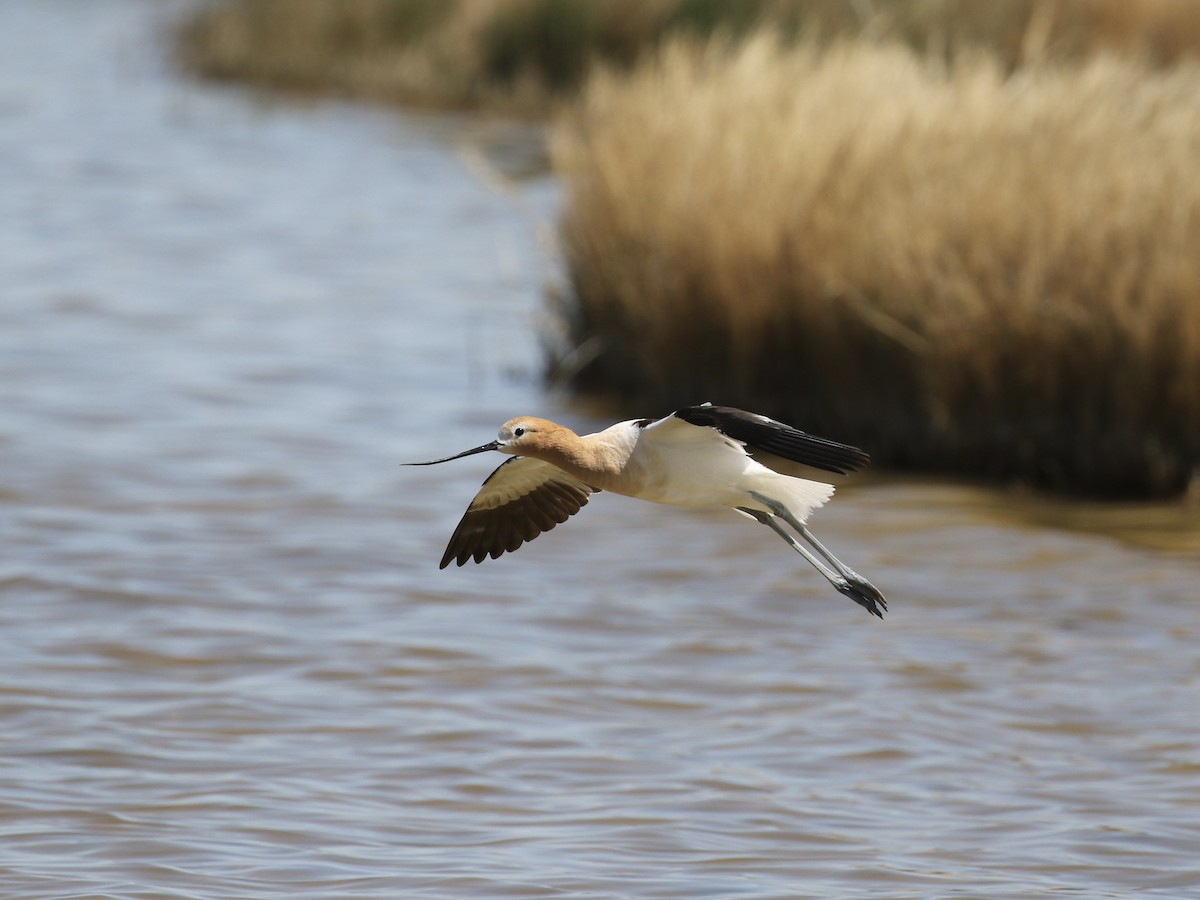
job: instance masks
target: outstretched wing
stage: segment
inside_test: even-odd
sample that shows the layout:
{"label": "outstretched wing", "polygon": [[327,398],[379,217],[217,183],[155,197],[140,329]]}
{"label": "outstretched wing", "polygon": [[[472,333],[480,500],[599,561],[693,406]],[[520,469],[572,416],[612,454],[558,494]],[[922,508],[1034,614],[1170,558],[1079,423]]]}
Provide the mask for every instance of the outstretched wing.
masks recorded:
{"label": "outstretched wing", "polygon": [[675,416],[692,425],[714,428],[729,437],[745,444],[748,450],[758,450],[790,461],[841,474],[857,471],[867,465],[870,457],[866,452],[854,447],[815,436],[764,416],[734,408],[706,404],[678,409]]}
{"label": "outstretched wing", "polygon": [[587,504],[589,495],[597,490],[585,484],[552,464],[526,457],[515,457],[504,462],[486,479],[452,535],[439,566],[443,569],[454,559],[460,567],[472,558],[479,564],[485,557],[498,558],[502,553],[515,551],[524,543],[564,522]]}

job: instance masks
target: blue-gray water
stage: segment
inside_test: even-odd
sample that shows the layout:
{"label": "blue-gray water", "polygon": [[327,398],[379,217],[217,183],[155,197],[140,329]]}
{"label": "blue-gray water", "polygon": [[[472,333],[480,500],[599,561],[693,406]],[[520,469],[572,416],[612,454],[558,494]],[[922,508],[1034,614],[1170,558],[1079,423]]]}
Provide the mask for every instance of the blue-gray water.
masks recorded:
{"label": "blue-gray water", "polygon": [[[860,478],[812,520],[815,532],[888,594],[893,612],[880,623],[837,594],[768,532],[733,515],[696,515],[600,494],[578,518],[503,560],[439,573],[435,564],[461,511],[496,460],[476,457],[430,470],[397,466],[479,445],[516,412],[597,424],[538,385],[540,290],[553,273],[554,184],[541,179],[498,193],[471,174],[479,144],[524,153],[519,130],[333,103],[281,103],[182,80],[163,63],[163,28],[182,7],[148,0],[3,0],[0,20],[0,895],[16,897],[652,897],[1200,897],[1200,535],[1178,509],[1055,508],[956,486]],[[1128,541],[1154,527],[1162,541]]]}

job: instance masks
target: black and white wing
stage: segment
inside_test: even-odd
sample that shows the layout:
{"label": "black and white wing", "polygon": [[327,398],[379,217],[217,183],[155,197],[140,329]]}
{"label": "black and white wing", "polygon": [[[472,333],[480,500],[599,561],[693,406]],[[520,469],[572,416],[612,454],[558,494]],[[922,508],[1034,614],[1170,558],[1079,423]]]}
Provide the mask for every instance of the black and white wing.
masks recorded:
{"label": "black and white wing", "polygon": [[586,505],[590,494],[597,491],[550,463],[526,457],[515,457],[504,462],[486,479],[452,535],[439,566],[443,569],[454,559],[460,567],[470,558],[479,563],[489,556],[494,559],[564,522]]}
{"label": "black and white wing", "polygon": [[856,471],[866,466],[870,456],[861,449],[809,434],[764,416],[734,408],[705,404],[683,408],[675,411],[674,416],[692,425],[713,428],[732,439],[743,443],[749,451],[758,450],[797,463],[840,474]]}

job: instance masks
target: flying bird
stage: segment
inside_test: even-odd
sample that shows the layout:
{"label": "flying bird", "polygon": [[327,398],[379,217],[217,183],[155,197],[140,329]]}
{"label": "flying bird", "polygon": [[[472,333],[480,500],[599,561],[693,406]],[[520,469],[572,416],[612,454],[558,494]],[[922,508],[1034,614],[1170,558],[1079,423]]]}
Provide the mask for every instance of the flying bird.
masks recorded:
{"label": "flying bird", "polygon": [[494,441],[445,458],[405,465],[433,465],[493,450],[512,455],[485,480],[451,537],[439,567],[498,557],[562,523],[586,505],[591,494],[606,491],[664,504],[697,508],[727,507],[770,528],[828,579],[835,588],[879,618],[887,607],[883,594],[826,549],[804,524],[812,512],[826,503],[834,492],[834,485],[785,474],[768,465],[781,459],[842,475],[863,468],[870,458],[860,449],[809,434],[759,414],[707,403],[680,409],[660,419],[637,419],[617,423],[599,432],[582,436],[543,417],[516,417],[504,423]]}

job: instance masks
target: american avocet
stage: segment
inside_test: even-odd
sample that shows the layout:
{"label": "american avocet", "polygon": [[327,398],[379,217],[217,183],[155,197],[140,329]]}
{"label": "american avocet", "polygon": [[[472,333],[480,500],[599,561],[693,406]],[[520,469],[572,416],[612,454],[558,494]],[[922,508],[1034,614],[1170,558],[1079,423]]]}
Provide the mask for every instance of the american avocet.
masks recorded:
{"label": "american avocet", "polygon": [[[459,565],[510,552],[567,519],[586,505],[590,494],[603,490],[660,503],[699,508],[728,507],[769,527],[817,569],[839,591],[881,618],[887,603],[879,589],[839,561],[804,525],[809,515],[832,497],[834,485],[783,474],[767,466],[772,457],[842,474],[863,468],[870,457],[860,449],[813,436],[761,415],[706,403],[681,409],[657,421],[648,418],[621,422],[594,434],[579,436],[566,427],[539,417],[517,417],[503,423],[496,440],[446,458],[406,465],[432,465],[492,450],[516,456],[500,465],[485,481],[454,532],[439,565],[444,569],[452,559]],[[782,526],[785,522],[816,551],[815,555]]]}

